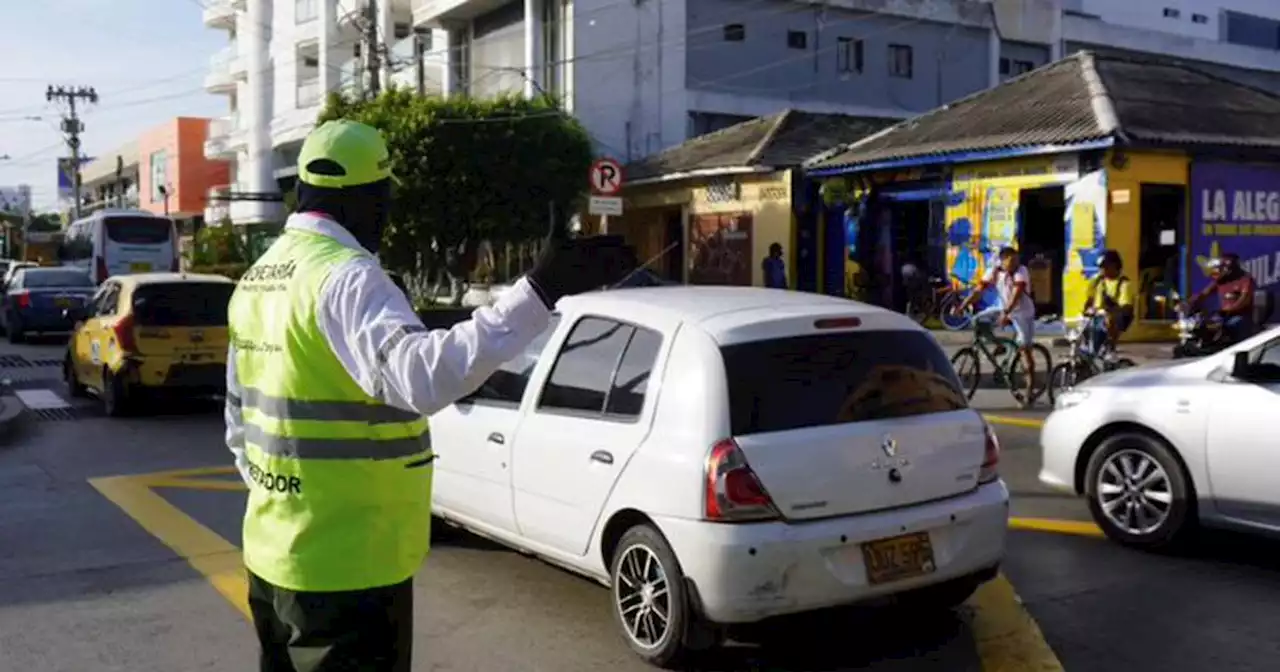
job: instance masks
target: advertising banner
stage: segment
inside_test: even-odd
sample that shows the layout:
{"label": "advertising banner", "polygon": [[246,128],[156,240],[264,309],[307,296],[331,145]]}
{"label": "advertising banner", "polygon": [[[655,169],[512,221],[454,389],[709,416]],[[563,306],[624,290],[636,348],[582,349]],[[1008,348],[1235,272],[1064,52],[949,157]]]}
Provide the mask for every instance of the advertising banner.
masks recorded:
{"label": "advertising banner", "polygon": [[1260,288],[1271,286],[1280,280],[1280,168],[1221,163],[1193,163],[1190,176],[1192,221],[1189,254],[1191,258],[1189,289],[1194,295],[1209,283],[1206,267],[1208,261],[1222,253],[1231,252],[1239,255],[1243,267],[1252,275]]}
{"label": "advertising banner", "polygon": [[[71,202],[74,198],[74,160],[69,157],[61,157],[57,159],[57,189],[59,202]],[[91,157],[81,157],[80,162],[81,167],[93,160]]]}
{"label": "advertising banner", "polygon": [[31,208],[31,191],[29,186],[25,185],[0,187],[0,212],[15,215],[22,215],[28,213]]}

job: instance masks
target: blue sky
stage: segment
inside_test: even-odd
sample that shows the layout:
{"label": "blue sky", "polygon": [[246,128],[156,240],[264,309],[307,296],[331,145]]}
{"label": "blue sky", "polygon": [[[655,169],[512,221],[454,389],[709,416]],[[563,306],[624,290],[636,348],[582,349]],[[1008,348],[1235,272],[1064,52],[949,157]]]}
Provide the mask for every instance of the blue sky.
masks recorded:
{"label": "blue sky", "polygon": [[[30,184],[37,210],[53,209],[56,201],[56,157],[69,155],[57,129],[62,108],[45,100],[47,85],[94,86],[100,95],[99,104],[84,107],[83,153],[97,157],[176,116],[219,116],[228,113],[227,97],[203,93],[202,84],[210,57],[228,41],[226,32],[203,27],[201,0],[4,0],[4,39],[0,41],[0,156],[12,157],[0,162],[0,186]],[[41,120],[26,120],[26,116],[40,116]]]}

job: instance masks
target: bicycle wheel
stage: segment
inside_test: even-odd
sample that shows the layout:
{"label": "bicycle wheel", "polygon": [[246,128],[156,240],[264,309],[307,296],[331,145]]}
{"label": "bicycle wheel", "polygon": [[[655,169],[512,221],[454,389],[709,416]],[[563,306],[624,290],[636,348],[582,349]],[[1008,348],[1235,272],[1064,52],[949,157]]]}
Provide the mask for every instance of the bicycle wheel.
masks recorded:
{"label": "bicycle wheel", "polygon": [[1053,369],[1052,356],[1046,347],[1038,343],[1031,346],[1032,357],[1035,368],[1030,387],[1031,397],[1024,399],[1024,392],[1028,387],[1026,380],[1026,364],[1021,352],[1013,352],[1007,366],[1009,373],[1007,380],[1011,392],[1018,401],[1028,406],[1035,402],[1046,390],[1049,386],[1051,373]]}
{"label": "bicycle wheel", "polygon": [[972,399],[978,386],[981,376],[981,366],[979,354],[973,346],[966,346],[952,355],[951,362],[967,398]]}
{"label": "bicycle wheel", "polygon": [[964,299],[968,292],[950,292],[939,304],[938,318],[946,329],[953,331],[960,331],[970,327],[973,316],[973,308],[969,307],[964,313],[957,315],[952,313],[953,306]]}
{"label": "bicycle wheel", "polygon": [[1050,373],[1047,394],[1048,399],[1051,404],[1055,403],[1058,394],[1071,388],[1076,384],[1076,373],[1075,368],[1068,362],[1063,362],[1054,366]]}
{"label": "bicycle wheel", "polygon": [[905,309],[906,315],[918,324],[924,325],[934,313],[935,309],[933,298],[922,292],[918,292],[917,294],[909,298]]}

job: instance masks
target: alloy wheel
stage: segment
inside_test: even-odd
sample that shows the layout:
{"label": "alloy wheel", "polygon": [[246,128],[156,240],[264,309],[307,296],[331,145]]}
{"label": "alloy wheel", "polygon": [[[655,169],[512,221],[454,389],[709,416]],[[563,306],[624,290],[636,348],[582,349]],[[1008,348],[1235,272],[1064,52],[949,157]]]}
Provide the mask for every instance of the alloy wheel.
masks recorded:
{"label": "alloy wheel", "polygon": [[1113,524],[1131,535],[1144,536],[1159,530],[1168,520],[1173,504],[1173,492],[1169,477],[1165,470],[1152,456],[1141,450],[1127,449],[1111,455],[1103,465],[1097,476],[1096,495],[1100,508]]}
{"label": "alloy wheel", "polygon": [[619,562],[614,584],[615,607],[620,615],[627,635],[636,646],[647,649],[656,648],[664,642],[668,633],[671,614],[671,596],[666,573],[655,553],[643,545],[633,545],[625,551]]}

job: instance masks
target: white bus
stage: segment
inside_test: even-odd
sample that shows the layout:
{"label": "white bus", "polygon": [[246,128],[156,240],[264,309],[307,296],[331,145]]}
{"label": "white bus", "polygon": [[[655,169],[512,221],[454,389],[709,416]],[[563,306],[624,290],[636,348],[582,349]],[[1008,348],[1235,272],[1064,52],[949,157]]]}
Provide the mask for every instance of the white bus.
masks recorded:
{"label": "white bus", "polygon": [[85,269],[97,284],[115,275],[179,270],[179,247],[176,229],[172,220],[140,210],[102,210],[72,223],[66,231],[63,244],[59,249],[60,264]]}

